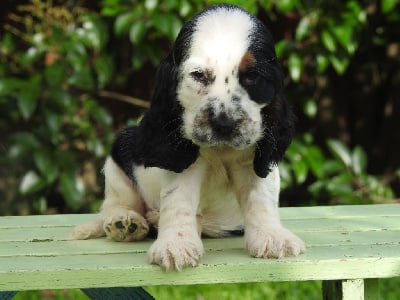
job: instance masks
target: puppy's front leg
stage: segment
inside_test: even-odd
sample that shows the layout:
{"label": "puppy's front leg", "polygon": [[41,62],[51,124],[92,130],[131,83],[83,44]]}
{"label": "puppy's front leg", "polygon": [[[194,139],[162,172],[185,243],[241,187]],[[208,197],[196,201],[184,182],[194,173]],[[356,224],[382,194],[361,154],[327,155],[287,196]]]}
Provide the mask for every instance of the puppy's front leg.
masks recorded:
{"label": "puppy's front leg", "polygon": [[181,173],[166,172],[160,197],[160,215],[158,227],[158,235],[157,239],[149,249],[149,259],[151,263],[159,265],[167,270],[174,269],[180,270],[184,267],[189,266],[196,266],[204,252],[196,217],[200,199],[200,189],[203,176],[203,170],[201,164],[196,163]]}
{"label": "puppy's front leg", "polygon": [[305,247],[303,241],[287,229],[281,225],[278,209],[280,184],[279,171],[276,166],[266,178],[253,178],[255,182],[242,190],[239,200],[244,214],[245,224],[245,245],[251,255],[255,257],[266,258],[279,258],[287,256],[296,256],[305,251]]}

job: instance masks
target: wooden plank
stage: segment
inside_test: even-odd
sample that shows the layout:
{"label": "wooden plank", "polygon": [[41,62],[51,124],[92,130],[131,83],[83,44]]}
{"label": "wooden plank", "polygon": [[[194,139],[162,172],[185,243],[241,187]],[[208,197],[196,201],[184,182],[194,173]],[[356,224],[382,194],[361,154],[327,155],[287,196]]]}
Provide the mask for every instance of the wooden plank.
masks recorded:
{"label": "wooden plank", "polygon": [[343,280],[342,283],[342,299],[345,300],[364,300],[364,280],[362,279],[354,279],[350,280]]}
{"label": "wooden plank", "polygon": [[68,235],[72,228],[73,227],[42,227],[44,228],[36,227],[31,227],[27,228],[14,228],[0,229],[0,243],[4,242],[8,242],[15,241],[25,242],[64,241],[68,239]]}
{"label": "wooden plank", "polygon": [[343,231],[339,232],[303,232],[299,233],[306,243],[308,247],[322,246],[349,245],[370,245],[371,243],[380,244],[399,244],[400,240],[399,238],[400,234],[400,230],[377,230],[375,231],[353,231],[347,232]]}
{"label": "wooden plank", "polygon": [[[132,265],[143,263],[147,266],[147,257],[146,250],[150,243],[145,243],[141,244],[141,249],[130,248],[128,244],[124,243],[110,243],[110,245],[115,244],[114,251],[99,246],[101,250],[90,252],[85,251],[84,246],[80,247],[80,250],[69,253],[66,250],[63,254],[56,250],[43,251],[42,253],[38,253],[32,252],[25,255],[7,256],[0,257],[0,273],[28,270],[44,270],[47,268],[57,268],[62,269],[75,262],[78,267],[84,266],[87,268],[92,268],[103,263],[103,258],[109,260],[105,266],[114,268],[120,268],[120,259],[126,258],[131,261]],[[245,249],[241,248],[227,248],[223,250],[208,250],[201,262],[216,265],[230,263],[235,263],[268,264],[278,262],[290,263],[300,261],[307,261],[330,260],[333,267],[336,260],[344,261],[354,259],[374,258],[378,261],[383,257],[387,257],[395,259],[399,257],[400,245],[352,245],[348,246],[339,246],[313,247],[308,249],[306,253],[299,256],[276,260],[255,259],[249,256]],[[46,257],[54,258],[49,266],[46,265]],[[43,263],[39,266],[35,265],[43,259]],[[205,247],[207,249],[207,243]]]}
{"label": "wooden plank", "polygon": [[191,284],[228,282],[249,282],[339,279],[343,278],[354,279],[362,277],[367,278],[376,278],[400,276],[400,246],[375,245],[369,247],[361,246],[341,247],[317,247],[309,250],[306,254],[296,257],[275,260],[257,259],[251,257],[243,250],[209,251],[203,258],[200,266],[186,269],[181,272],[171,272],[167,274],[157,266],[148,265],[146,253],[128,253],[89,255],[42,256],[0,257],[0,290],[17,290],[34,289],[95,287],[114,286],[132,286],[174,284]]}
{"label": "wooden plank", "polygon": [[119,243],[107,240],[108,239],[99,239],[79,241],[69,241],[65,242],[61,241],[43,242],[35,242],[31,243],[23,242],[16,242],[2,243],[0,250],[0,257],[34,256],[49,256],[75,255],[98,254],[139,253],[147,252],[148,249],[151,243],[150,241],[135,243]]}
{"label": "wooden plank", "polygon": [[398,216],[365,216],[367,217],[347,218],[337,218],[315,219],[293,220],[283,220],[282,223],[289,228],[298,230],[300,232],[304,231],[313,232],[319,232],[342,231],[346,232],[349,231],[360,231],[379,230],[396,229],[400,229],[400,221]]}
{"label": "wooden plank", "polygon": [[280,208],[280,211],[282,219],[308,219],[331,218],[353,218],[371,216],[400,216],[400,204],[370,204],[366,205],[343,205],[321,206],[299,207],[290,207]]}
{"label": "wooden plank", "polygon": [[[400,230],[400,217],[388,216],[390,217],[378,216],[368,216],[370,217],[348,218],[338,221],[337,219],[287,220],[281,221],[285,226],[290,229],[301,235],[304,233],[315,233],[314,236],[327,234],[327,236],[334,235],[345,235],[350,232],[385,231],[389,231]],[[4,241],[62,241],[67,240],[68,234],[72,230],[73,226],[47,226],[45,227],[26,227],[6,228],[0,229],[0,243]]]}
{"label": "wooden plank", "polygon": [[[37,237],[31,238],[31,242],[24,241],[0,243],[0,257],[11,257],[29,255],[35,255],[39,256],[46,255],[67,255],[113,253],[125,253],[146,252],[153,240],[129,243],[120,243],[111,241],[104,238],[81,241],[69,241],[57,240],[53,234],[51,239],[48,235],[44,235],[41,240]],[[304,232],[300,233],[301,238],[306,242],[308,248],[324,246],[333,246],[371,245],[371,243],[383,245],[398,245],[400,242],[400,231],[370,231],[366,232],[362,231],[350,232],[332,232],[328,234],[325,232]],[[221,251],[225,249],[243,249],[244,242],[242,237],[231,237],[233,238],[215,239],[203,239],[203,243],[206,250],[211,251]]]}
{"label": "wooden plank", "polygon": [[87,222],[94,219],[96,217],[95,214],[61,214],[57,215],[41,215],[19,216],[10,216],[0,217],[0,229],[13,228],[19,228],[42,227],[70,227]]}
{"label": "wooden plank", "polygon": [[[400,276],[399,263],[398,258],[388,257],[378,258],[331,260],[279,260],[239,259],[239,261],[228,260],[223,263],[223,257],[208,256],[203,259],[203,263],[198,267],[185,269],[181,272],[173,272],[165,273],[157,266],[147,265],[147,258],[145,254],[131,255],[111,255],[94,258],[90,256],[84,257],[79,255],[79,260],[73,257],[64,257],[68,264],[61,268],[53,267],[59,263],[58,258],[48,257],[35,261],[29,260],[25,257],[16,259],[19,266],[26,262],[26,270],[0,273],[0,290],[15,290],[80,288],[103,287],[107,286],[120,287],[155,285],[173,285],[192,284],[281,281],[314,280],[320,280],[344,278],[358,278],[361,274],[365,277],[389,277]],[[46,267],[38,267],[38,263],[43,263]],[[88,268],[89,261],[93,267]],[[222,253],[218,256],[227,256]]]}
{"label": "wooden plank", "polygon": [[102,239],[83,241],[66,241],[67,234],[73,226],[94,218],[94,215],[75,215],[10,217],[0,218],[0,290],[20,290],[57,288],[127,287],[147,285],[216,283],[223,282],[252,282],[302,280],[326,280],[393,277],[400,276],[400,205],[376,205],[372,206],[352,206],[301,208],[288,208],[280,209],[284,218],[283,223],[301,236],[307,244],[307,252],[299,257],[274,260],[252,259],[243,248],[243,238],[209,239],[204,240],[206,253],[199,267],[186,269],[181,272],[172,272],[167,274],[158,267],[149,265],[147,261],[147,250],[152,241],[147,241],[136,243],[117,243]]}
{"label": "wooden plank", "polygon": [[[400,216],[400,204],[378,204],[374,205],[353,205],[331,206],[305,207],[288,207],[280,208],[280,212],[282,220],[300,220],[305,219],[309,220],[316,219],[332,219],[353,218],[374,216],[391,217]],[[56,215],[18,216],[8,216],[0,218],[0,228],[15,228],[38,227],[50,227],[65,226],[69,227],[93,220],[96,216],[93,214],[81,214],[77,215],[66,214],[62,215]]]}

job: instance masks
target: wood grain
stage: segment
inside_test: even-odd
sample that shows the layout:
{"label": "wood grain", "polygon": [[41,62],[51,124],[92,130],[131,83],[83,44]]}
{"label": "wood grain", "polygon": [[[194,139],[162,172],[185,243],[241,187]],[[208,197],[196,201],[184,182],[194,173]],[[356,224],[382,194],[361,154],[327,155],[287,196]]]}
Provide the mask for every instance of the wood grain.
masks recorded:
{"label": "wood grain", "polygon": [[134,243],[118,243],[109,241],[105,238],[81,241],[69,241],[66,237],[73,226],[93,219],[95,215],[68,215],[13,217],[0,217],[0,291],[77,288],[118,287],[212,283],[282,281],[305,280],[325,280],[379,278],[400,276],[400,204],[387,205],[341,206],[289,208],[281,208],[282,222],[305,240],[308,252],[297,257],[267,260],[251,258],[243,248],[243,237],[220,239],[204,239],[206,253],[198,267],[185,269],[181,272],[164,272],[158,266],[148,265],[146,252],[153,240]]}

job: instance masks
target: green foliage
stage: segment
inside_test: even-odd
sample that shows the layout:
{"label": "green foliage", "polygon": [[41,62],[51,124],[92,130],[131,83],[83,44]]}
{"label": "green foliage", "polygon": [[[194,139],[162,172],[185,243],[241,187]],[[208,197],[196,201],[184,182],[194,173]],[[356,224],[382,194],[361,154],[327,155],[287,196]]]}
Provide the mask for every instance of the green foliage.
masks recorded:
{"label": "green foliage", "polygon": [[[16,12],[10,12],[4,35],[0,35],[0,126],[1,142],[0,195],[4,200],[0,205],[1,213],[42,213],[48,210],[52,199],[58,199],[57,207],[68,211],[87,210],[102,195],[97,176],[110,147],[115,129],[121,125],[114,122],[110,112],[100,100],[103,89],[130,91],[132,86],[148,95],[151,84],[142,87],[143,82],[135,78],[151,81],[156,66],[165,55],[183,23],[206,6],[220,1],[178,0],[148,0],[142,1],[102,0],[98,12],[78,6],[69,7],[53,5],[37,0],[31,0],[30,5],[18,6]],[[321,123],[320,103],[321,91],[319,80],[323,81],[331,75],[344,76],[361,47],[383,47],[387,44],[396,46],[391,39],[392,32],[399,28],[400,14],[396,9],[397,1],[384,0],[376,7],[357,0],[314,2],[295,0],[275,1],[253,0],[248,1],[232,0],[227,2],[239,5],[254,14],[258,14],[285,31],[276,35],[276,51],[288,75],[285,80],[288,98],[296,107],[301,123],[316,124],[308,131],[313,132]],[[327,141],[312,138],[313,134],[300,132],[288,152],[282,167],[283,187],[295,190],[304,186],[313,202],[328,201],[337,203],[384,202],[395,196],[389,185],[396,176],[396,165],[389,179],[369,174],[368,163],[371,150],[361,146],[350,147],[340,142],[336,135]],[[122,123],[136,123],[136,118],[123,116]],[[375,26],[371,14],[380,18]],[[141,76],[147,72],[153,74],[148,78]],[[365,44],[366,35],[369,44]]]}
{"label": "green foliage", "polygon": [[[366,8],[361,6],[360,2],[355,0],[351,0],[343,2],[331,2],[320,5],[310,5],[310,3],[296,0],[281,1],[277,6],[278,11],[286,13],[294,13],[298,14],[299,21],[294,33],[294,40],[282,40],[278,53],[280,57],[289,57],[288,66],[291,77],[294,81],[298,81],[305,68],[306,63],[309,71],[317,73],[322,73],[331,65],[339,75],[343,74],[346,70],[351,59],[358,47],[362,30],[366,22]],[[270,9],[269,5],[265,8]]]}
{"label": "green foliage", "polygon": [[[111,117],[92,95],[107,84],[113,74],[113,60],[103,51],[108,39],[104,21],[94,14],[85,11],[77,17],[62,7],[52,7],[50,12],[41,10],[40,6],[29,6],[27,10],[35,16],[46,13],[48,18],[38,22],[34,28],[26,28],[23,34],[29,37],[22,43],[17,37],[7,33],[2,37],[1,44],[0,103],[2,107],[0,129],[3,134],[3,147],[7,146],[7,153],[1,157],[1,166],[8,172],[0,175],[7,177],[20,178],[19,183],[9,189],[5,199],[19,199],[18,203],[13,203],[2,211],[7,212],[32,206],[35,213],[46,212],[49,197],[62,196],[68,209],[77,210],[84,204],[85,198],[97,191],[96,184],[87,182],[87,178],[96,174],[88,174],[84,166],[97,164],[104,159],[112,140]],[[52,11],[55,16],[57,12],[71,17],[66,27],[62,19],[52,18]],[[24,19],[23,24],[27,26],[29,19]]]}
{"label": "green foliage", "polygon": [[[352,0],[338,2],[314,3],[295,0],[273,2],[267,1],[260,1],[261,6],[269,15],[272,20],[279,15],[288,16],[289,20],[296,19],[297,23],[292,29],[292,38],[286,38],[276,42],[277,55],[287,69],[291,82],[295,82],[289,94],[289,98],[295,99],[302,108],[304,117],[308,118],[314,122],[318,122],[318,104],[314,96],[321,92],[313,91],[318,84],[316,74],[325,79],[332,69],[339,76],[344,75],[368,30],[373,32],[372,42],[373,46],[382,45],[385,38],[389,39],[389,35],[384,36],[376,34],[377,30],[369,28],[368,17],[377,7],[366,6],[362,1]],[[361,146],[356,146],[352,149],[339,140],[328,139],[326,144],[318,144],[309,133],[305,133],[294,141],[287,152],[286,160],[281,166],[281,170],[284,188],[296,186],[305,186],[313,203],[325,202],[348,204],[394,201],[395,195],[385,178],[369,174],[367,166],[367,154]],[[386,22],[400,24],[400,13],[393,8],[397,5],[392,1],[382,1],[380,9],[385,14]]]}
{"label": "green foliage", "polygon": [[331,139],[327,140],[328,153],[326,155],[322,149],[313,144],[313,140],[311,136],[306,134],[302,139],[295,140],[288,149],[287,156],[287,160],[281,164],[282,184],[285,187],[296,185],[301,185],[307,183],[307,190],[314,201],[317,202],[325,199],[338,204],[352,204],[383,203],[389,201],[394,198],[393,190],[375,176],[368,174],[367,169],[367,156],[364,150],[358,145],[351,151],[342,141]]}
{"label": "green foliage", "polygon": [[162,48],[154,46],[160,44],[166,39],[172,42],[176,37],[185,20],[190,16],[201,10],[203,6],[202,1],[190,0],[179,1],[173,0],[168,1],[152,0],[140,1],[136,3],[134,9],[131,2],[119,0],[104,0],[101,14],[114,20],[113,27],[116,37],[121,38],[127,36],[133,47],[132,58],[131,62],[135,69],[139,69],[147,62],[151,62],[154,66],[158,65],[162,57]]}

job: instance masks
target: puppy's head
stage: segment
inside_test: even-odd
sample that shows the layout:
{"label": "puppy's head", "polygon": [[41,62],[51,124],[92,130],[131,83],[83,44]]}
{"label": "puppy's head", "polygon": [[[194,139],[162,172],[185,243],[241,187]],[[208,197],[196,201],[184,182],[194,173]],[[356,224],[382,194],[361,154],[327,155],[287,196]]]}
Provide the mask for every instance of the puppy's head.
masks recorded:
{"label": "puppy's head", "polygon": [[169,108],[177,113],[172,117],[180,120],[178,126],[183,140],[189,141],[198,147],[224,146],[239,149],[255,147],[254,170],[261,177],[265,177],[268,173],[270,166],[281,158],[290,141],[292,132],[292,117],[282,96],[282,72],[276,59],[272,37],[264,25],[257,19],[238,7],[229,5],[216,5],[196,16],[183,27],[170,54],[160,67],[155,96],[153,100],[153,106],[168,103]]}

